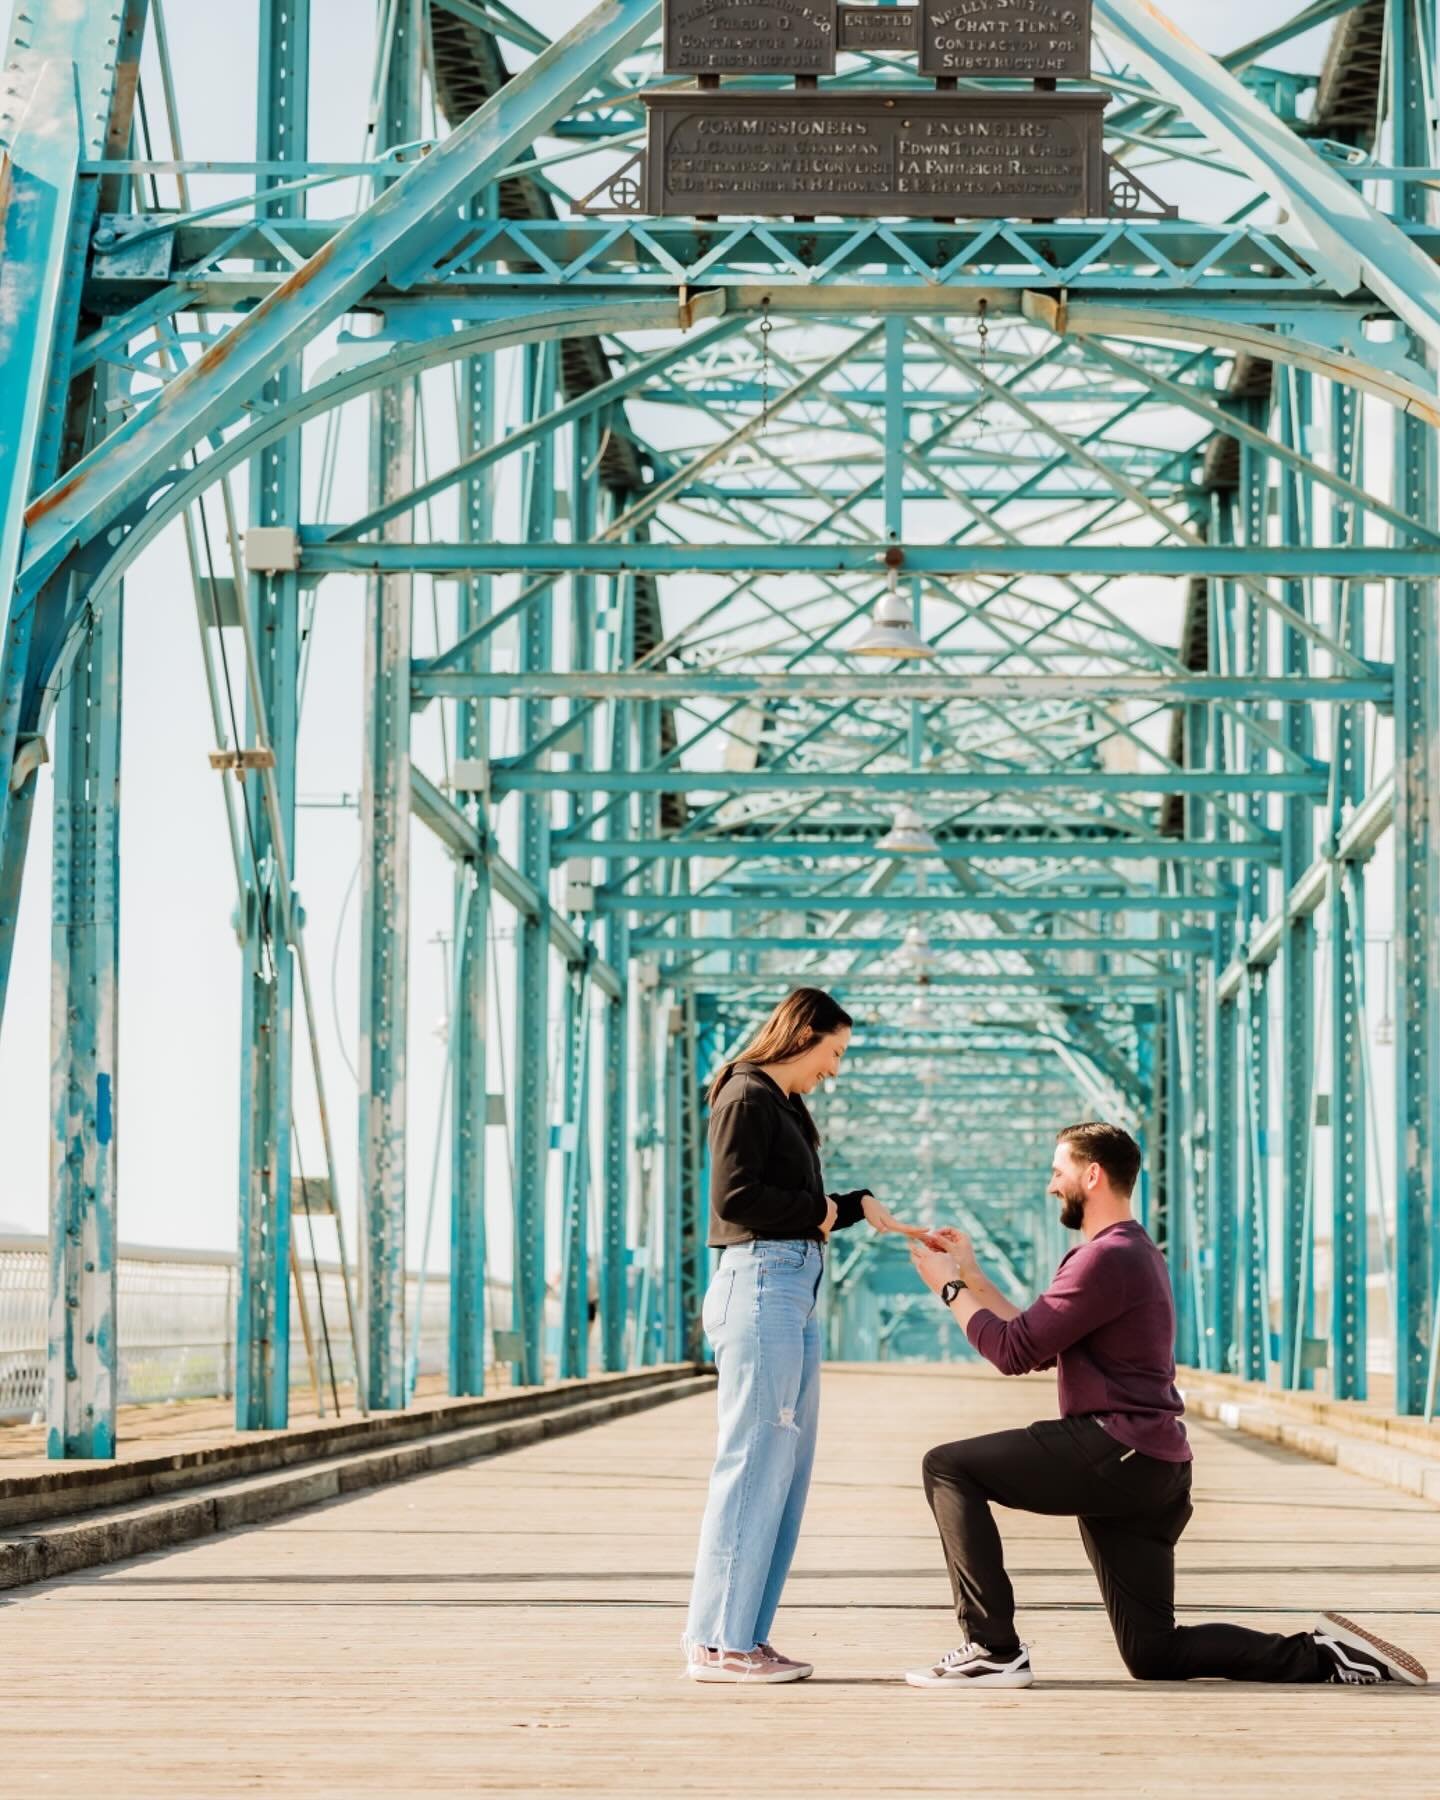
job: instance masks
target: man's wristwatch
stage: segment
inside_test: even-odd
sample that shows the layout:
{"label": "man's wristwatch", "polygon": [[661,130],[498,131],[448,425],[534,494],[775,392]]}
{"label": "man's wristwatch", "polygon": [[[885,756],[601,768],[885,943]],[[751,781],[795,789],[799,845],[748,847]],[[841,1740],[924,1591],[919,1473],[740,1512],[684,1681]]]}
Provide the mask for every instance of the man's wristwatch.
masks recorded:
{"label": "man's wristwatch", "polygon": [[966,1284],[963,1279],[955,1278],[945,1283],[940,1291],[940,1298],[947,1309],[952,1305],[958,1294],[966,1288]]}

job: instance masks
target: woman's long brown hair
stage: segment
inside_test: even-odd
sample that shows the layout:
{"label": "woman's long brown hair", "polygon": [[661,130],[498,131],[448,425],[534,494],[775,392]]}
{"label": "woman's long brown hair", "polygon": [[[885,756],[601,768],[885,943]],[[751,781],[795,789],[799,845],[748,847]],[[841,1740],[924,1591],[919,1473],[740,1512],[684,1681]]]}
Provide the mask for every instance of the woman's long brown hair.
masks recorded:
{"label": "woman's long brown hair", "polygon": [[706,1100],[712,1105],[740,1062],[757,1065],[784,1063],[795,1059],[811,1048],[818,1039],[853,1026],[853,1020],[828,993],[812,988],[800,988],[793,991],[776,1007],[735,1059],[722,1067],[710,1087]]}

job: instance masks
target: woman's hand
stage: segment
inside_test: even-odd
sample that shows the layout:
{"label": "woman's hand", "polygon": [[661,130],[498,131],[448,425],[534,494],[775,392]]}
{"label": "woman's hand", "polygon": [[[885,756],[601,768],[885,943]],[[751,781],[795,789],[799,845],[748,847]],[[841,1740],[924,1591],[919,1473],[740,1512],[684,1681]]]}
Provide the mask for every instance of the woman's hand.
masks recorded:
{"label": "woman's hand", "polygon": [[836,1223],[838,1215],[838,1208],[833,1198],[826,1196],[826,1212],[818,1228],[822,1238],[827,1241]]}
{"label": "woman's hand", "polygon": [[867,1192],[862,1199],[862,1210],[867,1223],[879,1234],[900,1234],[915,1238],[923,1235],[921,1228],[906,1225],[897,1219],[884,1204]]}

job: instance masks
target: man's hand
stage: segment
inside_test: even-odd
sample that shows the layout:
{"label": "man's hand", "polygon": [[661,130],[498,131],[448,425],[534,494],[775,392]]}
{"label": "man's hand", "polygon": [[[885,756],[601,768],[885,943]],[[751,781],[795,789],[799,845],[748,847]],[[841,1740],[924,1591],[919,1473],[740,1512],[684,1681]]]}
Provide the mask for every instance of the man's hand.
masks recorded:
{"label": "man's hand", "polygon": [[940,1228],[929,1234],[930,1240],[937,1240],[944,1245],[957,1262],[962,1278],[968,1282],[984,1278],[970,1236],[953,1228]]}
{"label": "man's hand", "polygon": [[862,1208],[865,1219],[874,1231],[881,1234],[902,1234],[913,1238],[922,1235],[922,1228],[906,1225],[895,1217],[884,1204],[867,1191],[862,1200]]}
{"label": "man's hand", "polygon": [[921,1279],[932,1292],[938,1294],[948,1281],[963,1278],[960,1266],[948,1251],[935,1249],[919,1239],[911,1239],[909,1246],[912,1261]]}
{"label": "man's hand", "polygon": [[825,1214],[818,1228],[823,1239],[827,1240],[836,1223],[838,1215],[838,1209],[834,1200],[827,1195]]}

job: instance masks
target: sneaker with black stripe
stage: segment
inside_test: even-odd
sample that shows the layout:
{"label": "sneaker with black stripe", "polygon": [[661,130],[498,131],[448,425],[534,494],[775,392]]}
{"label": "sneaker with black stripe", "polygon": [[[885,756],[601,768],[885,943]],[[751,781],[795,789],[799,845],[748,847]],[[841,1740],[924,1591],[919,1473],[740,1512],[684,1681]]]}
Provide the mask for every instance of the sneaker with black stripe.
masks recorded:
{"label": "sneaker with black stripe", "polygon": [[1033,1675],[1028,1646],[1021,1644],[1018,1653],[1012,1657],[995,1657],[983,1646],[967,1641],[929,1666],[905,1671],[906,1684],[918,1687],[959,1689],[982,1688],[1021,1689],[1033,1685]]}
{"label": "sneaker with black stripe", "polygon": [[1317,1645],[1330,1666],[1324,1678],[1327,1683],[1350,1685],[1381,1685],[1395,1683],[1424,1686],[1428,1680],[1426,1669],[1416,1658],[1338,1613],[1324,1613],[1314,1633]]}

